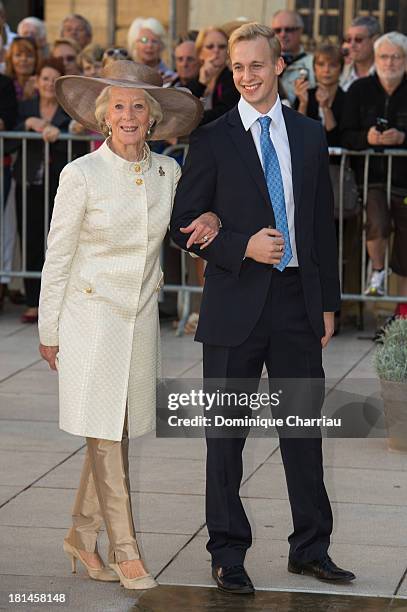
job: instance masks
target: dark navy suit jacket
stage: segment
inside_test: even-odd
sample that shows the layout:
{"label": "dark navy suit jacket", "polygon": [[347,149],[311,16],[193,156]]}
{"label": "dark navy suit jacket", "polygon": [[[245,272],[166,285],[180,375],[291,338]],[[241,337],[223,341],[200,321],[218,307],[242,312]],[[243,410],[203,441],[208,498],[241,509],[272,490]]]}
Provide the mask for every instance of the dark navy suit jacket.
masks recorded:
{"label": "dark navy suit jacket", "polygon": [[[269,290],[273,267],[244,257],[249,238],[263,228],[275,225],[272,207],[264,174],[250,130],[246,132],[236,107],[217,120],[196,130],[191,136],[190,147],[181,178],[177,188],[170,228],[171,236],[178,245],[185,249],[188,236],[178,231],[204,212],[213,211],[220,217],[223,226],[213,243],[202,251],[196,245],[190,249],[206,259],[205,283],[196,340],[213,345],[226,346],[237,346],[247,339],[261,314]],[[335,311],[339,309],[340,301],[336,238],[333,209],[333,196],[328,167],[328,154],[325,136],[321,124],[283,106],[283,113],[290,145],[295,213],[295,234],[300,272],[306,309],[311,326],[318,337],[324,336],[323,311]]]}

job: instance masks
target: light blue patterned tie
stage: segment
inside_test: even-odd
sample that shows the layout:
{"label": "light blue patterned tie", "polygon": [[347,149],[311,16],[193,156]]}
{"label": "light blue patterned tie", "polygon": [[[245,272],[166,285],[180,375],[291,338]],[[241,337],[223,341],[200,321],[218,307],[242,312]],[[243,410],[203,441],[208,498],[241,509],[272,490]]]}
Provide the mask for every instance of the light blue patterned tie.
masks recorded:
{"label": "light blue patterned tie", "polygon": [[261,126],[261,131],[260,142],[265,176],[275,218],[276,227],[281,233],[284,239],[284,254],[279,264],[273,264],[280,272],[285,268],[292,258],[292,253],[286,211],[283,182],[279,163],[276,151],[270,136],[269,130],[272,119],[268,116],[263,116],[258,119]]}

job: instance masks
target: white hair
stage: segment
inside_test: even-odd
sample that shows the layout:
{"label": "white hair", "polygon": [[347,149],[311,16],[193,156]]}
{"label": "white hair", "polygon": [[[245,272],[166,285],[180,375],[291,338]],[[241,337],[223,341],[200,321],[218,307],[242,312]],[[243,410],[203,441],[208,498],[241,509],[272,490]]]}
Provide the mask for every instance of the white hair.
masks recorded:
{"label": "white hair", "polygon": [[47,33],[45,22],[38,18],[33,16],[30,16],[25,18],[20,21],[17,27],[17,33],[21,36],[21,29],[24,24],[29,24],[35,27],[37,31],[39,38],[46,39]]}
{"label": "white hair", "polygon": [[[109,132],[105,119],[109,104],[112,86],[108,86],[104,88],[96,99],[95,104],[95,117],[98,125],[103,134],[107,137]],[[146,90],[142,90],[144,94],[147,105],[149,109],[150,118],[154,120],[154,122],[151,133],[152,133],[154,129],[163,119],[163,114],[161,106],[158,101],[149,94]]]}
{"label": "white hair", "polygon": [[156,36],[160,38],[164,49],[164,40],[166,33],[164,28],[160,21],[154,18],[145,18],[141,17],[135,19],[130,26],[127,36],[128,51],[131,53],[133,49],[135,42],[139,36],[141,29],[148,29],[152,31]]}
{"label": "white hair", "polygon": [[407,58],[407,36],[401,33],[396,31],[392,31],[385,34],[378,38],[374,43],[374,49],[376,53],[381,45],[384,43],[388,43],[395,46],[399,47]]}

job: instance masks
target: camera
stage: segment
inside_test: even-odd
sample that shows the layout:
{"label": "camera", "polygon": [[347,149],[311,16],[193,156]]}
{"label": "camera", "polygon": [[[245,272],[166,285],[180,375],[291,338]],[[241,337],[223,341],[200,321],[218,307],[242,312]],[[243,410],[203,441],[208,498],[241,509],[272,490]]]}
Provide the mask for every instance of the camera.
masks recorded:
{"label": "camera", "polygon": [[299,71],[299,78],[304,80],[308,80],[309,78],[309,72],[307,68],[301,68]]}
{"label": "camera", "polygon": [[377,117],[376,120],[376,130],[382,133],[388,129],[389,127],[389,121],[386,119],[381,117]]}

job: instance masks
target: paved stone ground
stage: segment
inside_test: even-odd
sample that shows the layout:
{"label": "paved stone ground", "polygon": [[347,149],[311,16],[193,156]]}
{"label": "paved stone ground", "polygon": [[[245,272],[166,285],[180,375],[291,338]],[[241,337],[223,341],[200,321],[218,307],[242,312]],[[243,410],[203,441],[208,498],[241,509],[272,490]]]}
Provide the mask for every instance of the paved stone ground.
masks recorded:
{"label": "paved stone ground", "polygon": [[[269,592],[256,600],[236,601],[234,609],[212,589],[161,589],[145,594],[137,607],[135,594],[114,584],[104,584],[89,580],[81,569],[77,577],[70,574],[70,565],[62,550],[63,537],[70,523],[70,514],[84,453],[84,440],[58,430],[57,379],[38,355],[36,329],[19,324],[19,309],[5,310],[0,320],[0,609],[38,609],[35,605],[8,604],[8,593],[37,592],[67,593],[68,605],[41,605],[47,609],[112,611],[121,610],[236,610],[362,610],[407,609],[407,454],[389,453],[385,438],[324,440],[326,482],[332,502],[335,524],[331,552],[337,563],[356,572],[358,580],[346,586],[335,586],[287,573],[287,536],[291,529],[290,513],[277,439],[249,439],[245,451],[245,470],[242,494],[253,527],[254,543],[248,554],[246,566],[257,588]],[[212,586],[204,516],[204,442],[200,440],[170,440],[148,436],[132,441],[130,449],[132,493],[135,521],[141,548],[150,569],[163,585]],[[379,386],[372,368],[373,343],[368,339],[369,333],[349,330],[334,338],[325,352],[325,369],[331,385],[376,396],[380,407]],[[163,326],[164,375],[168,377],[198,377],[201,373],[201,347],[189,337],[176,338],[169,326]],[[106,536],[102,531],[100,549],[105,556]],[[302,594],[302,603],[294,608],[294,600]],[[352,596],[369,596],[374,599],[359,600]]]}

